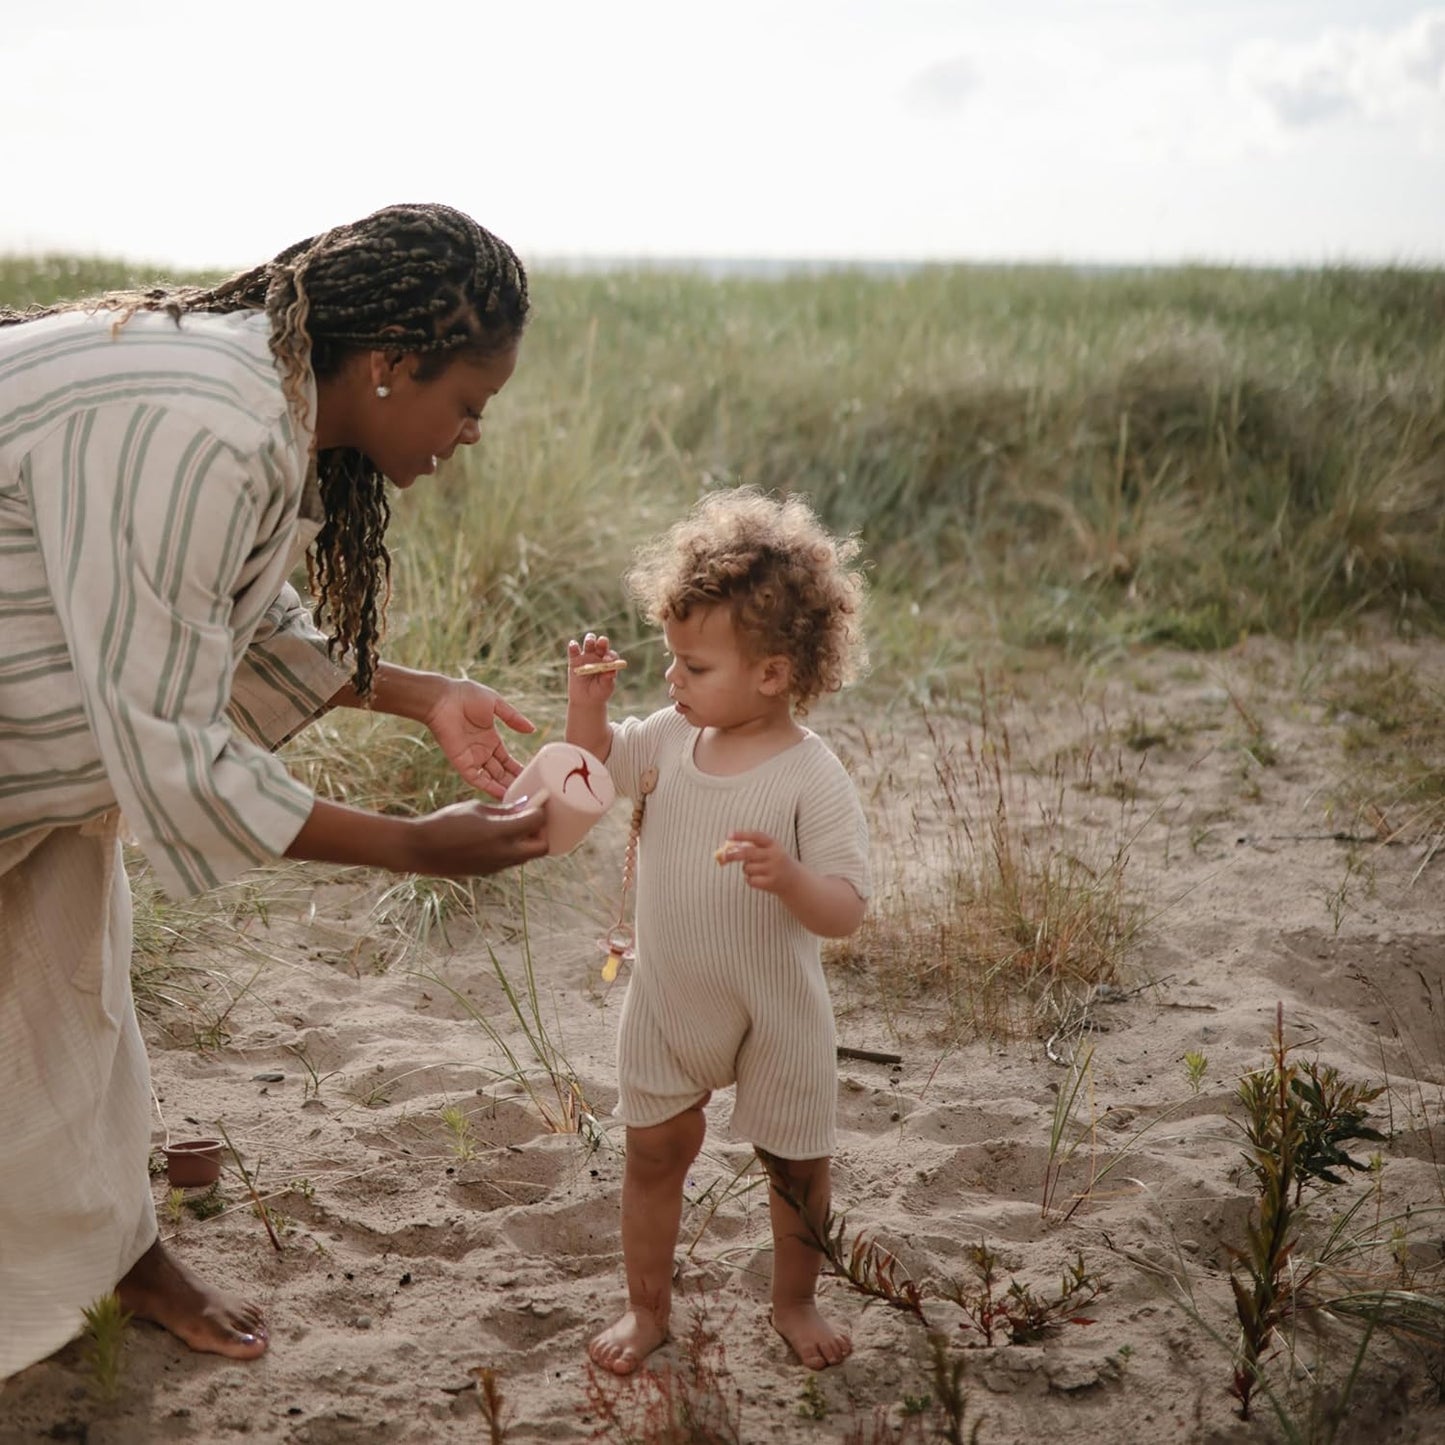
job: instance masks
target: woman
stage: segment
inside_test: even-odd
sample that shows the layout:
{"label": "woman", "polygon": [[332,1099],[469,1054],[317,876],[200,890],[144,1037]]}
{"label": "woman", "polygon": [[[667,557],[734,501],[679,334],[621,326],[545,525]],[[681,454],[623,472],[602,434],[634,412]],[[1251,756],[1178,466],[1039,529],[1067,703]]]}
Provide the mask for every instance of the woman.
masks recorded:
{"label": "woman", "polygon": [[[261,1310],[197,1279],[159,1242],[149,1182],[150,1078],[129,992],[131,912],[119,841],[121,816],[168,893],[193,895],[276,855],[447,876],[486,875],[544,853],[541,809],[461,803],[417,819],[382,816],[316,798],[272,752],[328,706],[365,706],[424,722],[464,779],[497,798],[518,770],[496,728],[532,725],[488,687],[380,663],[376,650],[389,585],[385,478],[404,490],[478,435],[482,412],[512,374],[529,305],[525,270],[509,248],[466,216],[441,206],[394,206],[301,243],[214,288],[161,289],[0,317],[0,1325],[0,1380],[49,1353],[80,1331],[83,1308],[114,1287],[123,1305],[199,1349],[249,1359],[267,1348]],[[285,579],[304,552],[317,604],[314,621]]]}

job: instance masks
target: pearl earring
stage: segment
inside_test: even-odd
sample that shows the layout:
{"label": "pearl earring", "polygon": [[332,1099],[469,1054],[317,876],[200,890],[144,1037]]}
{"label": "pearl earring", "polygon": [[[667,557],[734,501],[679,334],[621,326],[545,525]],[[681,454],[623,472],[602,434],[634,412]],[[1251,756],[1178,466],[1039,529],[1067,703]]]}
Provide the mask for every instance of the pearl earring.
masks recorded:
{"label": "pearl earring", "polygon": [[391,394],[391,388],[386,385],[379,385],[375,388],[375,392],[378,398],[385,399]]}

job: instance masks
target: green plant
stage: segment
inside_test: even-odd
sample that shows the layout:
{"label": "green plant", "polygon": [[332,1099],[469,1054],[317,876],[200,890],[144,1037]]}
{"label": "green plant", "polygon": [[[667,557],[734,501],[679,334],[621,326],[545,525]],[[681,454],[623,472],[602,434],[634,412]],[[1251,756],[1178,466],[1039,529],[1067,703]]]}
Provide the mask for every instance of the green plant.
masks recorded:
{"label": "green plant", "polygon": [[1103,1288],[1100,1278],[1087,1269],[1080,1254],[1064,1272],[1056,1295],[1045,1297],[1013,1278],[1001,1291],[997,1254],[981,1241],[966,1252],[976,1280],[972,1287],[952,1282],[939,1292],[959,1306],[971,1326],[982,1334],[985,1345],[993,1345],[1000,1334],[1009,1344],[1033,1344],[1061,1324],[1089,1322],[1079,1313]]}
{"label": "green plant", "polygon": [[283,1248],[281,1234],[270,1210],[256,1183],[260,1166],[258,1161],[254,1171],[247,1166],[231,1140],[224,1124],[218,1121],[217,1126],[232,1158],[234,1165],[251,1200],[253,1210],[262,1223],[273,1247],[279,1253]]}
{"label": "green plant", "polygon": [[1229,1278],[1239,1325],[1239,1341],[1232,1389],[1245,1420],[1282,1326],[1295,1314],[1319,1278],[1320,1262],[1296,1263],[1303,1193],[1307,1184],[1340,1184],[1339,1168],[1364,1171],[1369,1166],[1353,1159],[1341,1146],[1355,1139],[1383,1140],[1382,1135],[1364,1123],[1368,1103],[1378,1097],[1382,1088],[1342,1084],[1336,1071],[1312,1061],[1304,1066],[1291,1057],[1297,1046],[1285,1043],[1283,1004],[1277,1006],[1269,1067],[1244,1076],[1237,1093],[1245,1111],[1241,1126],[1247,1141],[1246,1159],[1254,1177],[1257,1199],[1244,1250],[1230,1250],[1238,1267]]}
{"label": "green plant", "polygon": [[184,1202],[185,1209],[195,1218],[202,1221],[218,1216],[227,1209],[227,1202],[218,1182],[202,1193],[193,1193],[187,1196]]}
{"label": "green plant", "polygon": [[1192,1092],[1198,1094],[1202,1086],[1208,1065],[1208,1058],[1202,1051],[1188,1050],[1184,1056],[1187,1080]]}
{"label": "green plant", "polygon": [[337,1071],[329,1071],[324,1074],[320,1073],[310,1057],[308,1045],[303,1043],[296,1045],[285,1045],[287,1052],[291,1053],[303,1067],[306,1077],[303,1087],[303,1097],[307,1100],[320,1099],[322,1085],[328,1080],[337,1076]]}
{"label": "green plant", "polygon": [[881,840],[899,875],[879,891],[884,899],[850,941],[830,949],[830,962],[874,976],[883,1000],[907,999],[942,1014],[942,1030],[951,1040],[977,1036],[1012,1038],[1036,1033],[1041,1017],[1066,1013],[1073,998],[1115,980],[1143,918],[1126,888],[1129,855],[1139,828],[1132,788],[1106,788],[1118,811],[1113,828],[1077,833],[1071,818],[1074,796],[1096,790],[1096,774],[1103,767],[1092,751],[1056,755],[1044,770],[1032,770],[1014,755],[1013,741],[985,682],[979,680],[979,723],[961,742],[946,720],[924,707],[919,716],[932,771],[897,837]]}
{"label": "green plant", "polygon": [[1086,1322],[1078,1312],[1104,1288],[1103,1281],[1086,1267],[1081,1254],[1065,1272],[1058,1293],[1049,1299],[1014,1278],[1001,1290],[997,1255],[982,1241],[968,1252],[976,1283],[971,1286],[955,1280],[916,1280],[894,1253],[864,1232],[849,1236],[846,1218],[830,1210],[820,1225],[814,1222],[804,1203],[789,1192],[774,1158],[761,1149],[757,1151],[774,1189],[799,1215],[814,1247],[822,1254],[827,1268],[856,1292],[898,1310],[931,1332],[926,1303],[930,1298],[946,1300],[958,1306],[990,1345],[1001,1332],[1012,1343],[1031,1343],[1061,1324]]}
{"label": "green plant", "polygon": [[805,1380],[800,1393],[797,1412],[801,1417],[815,1421],[825,1419],[828,1413],[828,1404],[816,1374],[810,1374]]}
{"label": "green plant", "polygon": [[1040,1212],[1046,1216],[1055,1205],[1062,1174],[1079,1146],[1082,1133],[1074,1127],[1075,1116],[1086,1084],[1091,1084],[1092,1048],[1070,1061],[1067,1080],[1057,1088],[1052,1114]]}
{"label": "green plant", "polygon": [[486,948],[512,1017],[521,1029],[531,1056],[546,1081],[546,1090],[537,1086],[534,1070],[525,1067],[505,1035],[469,997],[435,974],[423,973],[416,975],[449,992],[502,1054],[511,1068],[500,1076],[519,1082],[548,1129],[555,1133],[576,1133],[584,1136],[595,1149],[605,1137],[592,1106],[587,1101],[583,1086],[559,1045],[553,1041],[541,1004],[534,966],[526,901],[525,877],[519,885],[520,892],[523,983],[519,992],[490,942]]}
{"label": "green plant", "polygon": [[452,1153],[460,1162],[467,1162],[477,1157],[477,1149],[470,1119],[462,1109],[455,1105],[447,1105],[441,1111],[441,1119],[452,1137]]}
{"label": "green plant", "polygon": [[118,1395],[122,1377],[126,1328],[132,1316],[123,1307],[117,1295],[111,1291],[83,1309],[85,1343],[84,1352],[96,1393],[106,1403],[113,1401]]}

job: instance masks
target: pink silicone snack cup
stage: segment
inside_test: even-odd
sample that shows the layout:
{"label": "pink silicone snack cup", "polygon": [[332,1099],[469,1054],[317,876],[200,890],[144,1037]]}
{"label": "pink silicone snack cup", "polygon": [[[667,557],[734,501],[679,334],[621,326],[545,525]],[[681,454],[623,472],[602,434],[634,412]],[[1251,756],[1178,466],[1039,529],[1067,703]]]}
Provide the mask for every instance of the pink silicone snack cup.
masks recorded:
{"label": "pink silicone snack cup", "polygon": [[543,806],[549,855],[560,856],[573,850],[616,798],[615,790],[604,764],[585,749],[562,741],[543,745],[507,789],[504,800],[509,803],[545,788],[549,794]]}

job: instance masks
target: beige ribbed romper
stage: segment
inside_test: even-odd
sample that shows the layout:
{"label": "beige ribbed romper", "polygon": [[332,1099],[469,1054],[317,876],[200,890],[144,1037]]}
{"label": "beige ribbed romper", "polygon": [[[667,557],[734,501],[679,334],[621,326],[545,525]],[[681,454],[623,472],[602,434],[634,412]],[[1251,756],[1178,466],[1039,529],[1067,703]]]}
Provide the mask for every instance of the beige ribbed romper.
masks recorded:
{"label": "beige ribbed romper", "polygon": [[837,1078],[833,1015],[820,961],[820,942],[773,895],[749,888],[738,865],[719,866],[714,855],[732,830],[766,831],[812,870],[846,879],[865,900],[870,892],[867,827],[854,785],[839,761],[815,733],[743,775],[716,776],[700,772],[692,758],[698,730],[672,708],[614,724],[607,767],[620,793],[636,798],[639,777],[651,764],[658,768],[657,786],[648,800],[640,839],[636,907],[636,957],[618,1028],[619,1118],[634,1128],[662,1123],[696,1104],[706,1092],[736,1083],[733,1133],[783,1158],[810,1160],[834,1151]]}

